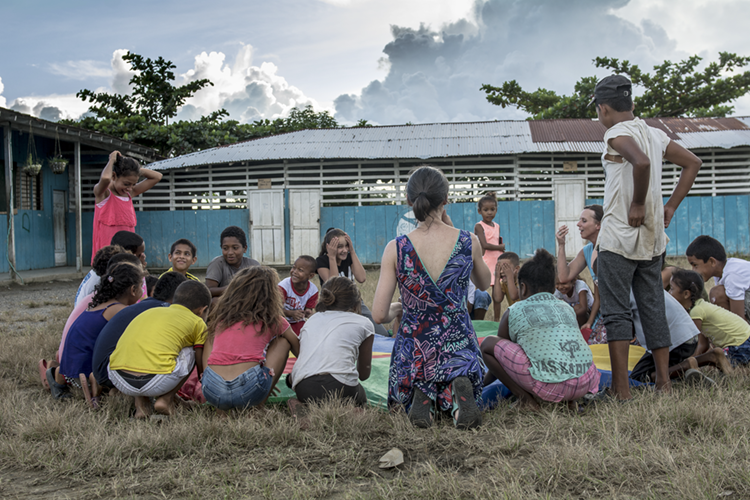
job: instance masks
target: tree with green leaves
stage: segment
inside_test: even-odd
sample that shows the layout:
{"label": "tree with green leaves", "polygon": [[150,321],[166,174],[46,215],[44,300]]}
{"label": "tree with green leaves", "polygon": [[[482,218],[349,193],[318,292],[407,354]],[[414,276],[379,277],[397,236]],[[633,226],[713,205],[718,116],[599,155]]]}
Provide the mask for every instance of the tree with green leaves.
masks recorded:
{"label": "tree with green leaves", "polygon": [[[737,72],[750,64],[750,57],[739,56],[733,53],[719,52],[719,62],[712,62],[702,71],[697,70],[702,58],[696,55],[677,63],[666,61],[654,67],[653,73],[648,73],[626,60],[622,61],[615,58],[599,57],[593,60],[596,67],[627,76],[635,86],[643,88],[643,94],[634,98],[636,115],[643,117],[725,117],[735,109],[729,103],[750,92],[750,71]],[[553,91],[541,88],[531,92],[525,91],[516,80],[506,81],[499,88],[485,83],[481,88],[490,103],[503,107],[514,106],[530,114],[532,119],[575,118],[596,118],[595,107],[587,107],[598,81],[596,77],[582,77],[575,85],[573,95],[559,95]]]}
{"label": "tree with green leaves", "polygon": [[214,85],[207,79],[197,80],[182,86],[173,86],[175,64],[160,57],[154,60],[131,52],[122,57],[136,73],[131,79],[132,91],[130,95],[98,93],[83,89],[76,94],[79,98],[92,103],[88,114],[77,120],[63,120],[63,122],[117,137],[153,148],[165,157],[177,156],[192,152],[260,137],[305,129],[328,128],[339,128],[338,123],[328,111],[317,112],[309,105],[302,109],[294,107],[286,118],[256,120],[251,124],[242,124],[234,120],[226,120],[228,111],[221,109],[194,121],[179,121],[170,123],[186,100],[207,85]]}

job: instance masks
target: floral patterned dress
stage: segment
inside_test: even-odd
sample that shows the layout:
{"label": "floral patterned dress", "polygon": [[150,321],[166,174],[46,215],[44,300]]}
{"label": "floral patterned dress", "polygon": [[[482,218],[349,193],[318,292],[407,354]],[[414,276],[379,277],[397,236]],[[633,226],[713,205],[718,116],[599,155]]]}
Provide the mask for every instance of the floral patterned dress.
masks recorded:
{"label": "floral patterned dress", "polygon": [[451,382],[457,377],[466,376],[472,383],[477,404],[481,407],[482,383],[485,369],[477,338],[467,310],[467,288],[473,267],[471,233],[461,230],[449,260],[436,282],[431,278],[408,237],[402,236],[397,238],[397,276],[403,309],[403,315],[395,342],[390,364],[388,403],[390,407],[402,407],[408,411],[412,401],[414,389],[418,388],[436,404],[437,408],[447,411],[452,408]]}

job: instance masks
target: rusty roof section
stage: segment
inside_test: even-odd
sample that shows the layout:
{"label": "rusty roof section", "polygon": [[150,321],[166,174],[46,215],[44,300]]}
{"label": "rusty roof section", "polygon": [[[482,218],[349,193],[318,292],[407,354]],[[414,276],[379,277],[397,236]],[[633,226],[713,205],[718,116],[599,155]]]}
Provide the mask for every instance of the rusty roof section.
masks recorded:
{"label": "rusty roof section", "polygon": [[[558,119],[554,120],[528,120],[533,143],[565,142],[602,142],[606,128],[597,121],[586,119]],[[683,118],[664,117],[660,118],[645,118],[647,125],[663,130],[673,141],[681,138],[678,134],[701,132],[709,132],[739,130],[748,130],[750,127],[736,118]]]}

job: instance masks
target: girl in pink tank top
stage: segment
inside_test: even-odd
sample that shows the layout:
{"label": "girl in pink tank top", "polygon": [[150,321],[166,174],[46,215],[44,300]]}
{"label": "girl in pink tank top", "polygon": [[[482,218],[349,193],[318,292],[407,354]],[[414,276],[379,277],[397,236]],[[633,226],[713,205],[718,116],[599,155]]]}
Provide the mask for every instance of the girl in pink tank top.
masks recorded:
{"label": "girl in pink tank top", "polygon": [[[478,201],[478,213],[482,216],[482,220],[476,224],[474,230],[482,246],[483,258],[491,272],[491,286],[495,287],[495,270],[497,261],[500,255],[504,252],[505,248],[500,232],[500,228],[498,224],[494,222],[498,207],[496,198],[494,192],[489,192]],[[495,317],[498,318],[500,311],[500,304],[493,304]]]}
{"label": "girl in pink tank top", "polygon": [[[110,244],[113,235],[119,231],[125,230],[134,232],[137,221],[132,199],[150,189],[158,183],[162,177],[161,173],[145,168],[141,168],[139,162],[133,158],[123,156],[118,151],[114,151],[109,155],[109,160],[102,172],[99,181],[94,187],[95,201],[92,246],[92,265],[94,256],[99,249]],[[140,176],[146,177],[142,182],[137,182]]]}

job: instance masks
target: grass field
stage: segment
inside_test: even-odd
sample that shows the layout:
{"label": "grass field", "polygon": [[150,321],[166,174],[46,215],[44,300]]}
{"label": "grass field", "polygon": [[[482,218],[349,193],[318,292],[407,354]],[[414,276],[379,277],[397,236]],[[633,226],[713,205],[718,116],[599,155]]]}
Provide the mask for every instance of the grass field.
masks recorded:
{"label": "grass field", "polygon": [[[484,425],[476,431],[458,432],[445,420],[428,430],[412,429],[404,415],[332,405],[311,409],[309,427],[303,432],[282,405],[237,414],[227,420],[218,419],[209,406],[182,412],[164,423],[134,421],[128,418],[129,401],[118,396],[105,401],[100,411],[88,410],[79,392],[71,403],[57,403],[40,387],[36,364],[41,357],[52,358],[72,302],[58,297],[74,293],[76,283],[3,290],[0,312],[0,460],[0,498],[388,498],[421,499],[486,498],[750,498],[750,372],[743,370],[719,380],[713,390],[676,385],[672,395],[658,396],[648,391],[637,392],[632,403],[603,405],[578,415],[548,404],[540,414],[522,413],[506,404],[484,414]],[[394,446],[404,451],[405,463],[389,471],[378,468],[378,459]],[[371,272],[362,291],[369,303],[376,284],[376,273]]]}

